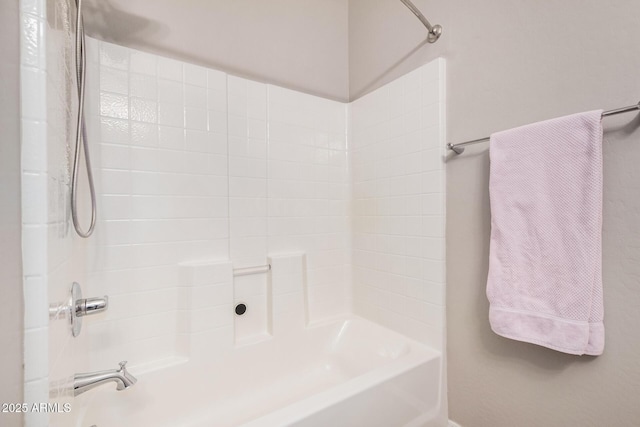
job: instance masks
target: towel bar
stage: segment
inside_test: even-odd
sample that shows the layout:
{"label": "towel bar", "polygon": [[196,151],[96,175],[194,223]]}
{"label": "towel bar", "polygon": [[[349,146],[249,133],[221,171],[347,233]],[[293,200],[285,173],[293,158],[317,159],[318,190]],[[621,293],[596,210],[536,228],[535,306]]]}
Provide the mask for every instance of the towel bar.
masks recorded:
{"label": "towel bar", "polygon": [[[483,138],[477,139],[455,144],[451,143],[447,143],[447,148],[452,151],[457,155],[462,154],[465,150],[464,146],[470,145],[490,140],[490,137],[485,137]],[[612,110],[604,111],[602,115],[604,117],[640,110],[640,101],[638,104],[630,106],[620,108]]]}

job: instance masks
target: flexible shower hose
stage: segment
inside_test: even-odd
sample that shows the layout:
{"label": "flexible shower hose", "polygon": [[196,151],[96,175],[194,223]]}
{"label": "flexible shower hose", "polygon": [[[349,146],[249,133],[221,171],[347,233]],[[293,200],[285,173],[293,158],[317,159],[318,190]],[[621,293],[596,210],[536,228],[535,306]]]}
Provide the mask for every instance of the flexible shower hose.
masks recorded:
{"label": "flexible shower hose", "polygon": [[[77,12],[76,18],[75,41],[75,54],[76,76],[78,96],[78,110],[76,132],[75,151],[73,164],[71,188],[71,210],[73,225],[78,235],[83,238],[87,238],[93,233],[96,222],[96,199],[88,145],[84,117],[85,73],[86,63],[84,30],[82,16],[82,0],[76,0]],[[77,208],[77,192],[80,158],[81,152],[83,152],[87,173],[87,178],[90,192],[91,204],[91,218],[89,228],[84,232],[79,222]]]}

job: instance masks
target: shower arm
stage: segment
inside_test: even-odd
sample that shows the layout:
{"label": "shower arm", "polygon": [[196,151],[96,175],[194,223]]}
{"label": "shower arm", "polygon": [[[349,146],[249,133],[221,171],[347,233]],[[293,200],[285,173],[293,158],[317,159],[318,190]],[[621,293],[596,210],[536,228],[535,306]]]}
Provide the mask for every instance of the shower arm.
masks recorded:
{"label": "shower arm", "polygon": [[428,35],[427,40],[429,43],[433,43],[438,40],[442,33],[442,27],[439,25],[432,26],[430,22],[426,18],[417,8],[410,0],[399,0],[404,4],[422,23],[428,30]]}

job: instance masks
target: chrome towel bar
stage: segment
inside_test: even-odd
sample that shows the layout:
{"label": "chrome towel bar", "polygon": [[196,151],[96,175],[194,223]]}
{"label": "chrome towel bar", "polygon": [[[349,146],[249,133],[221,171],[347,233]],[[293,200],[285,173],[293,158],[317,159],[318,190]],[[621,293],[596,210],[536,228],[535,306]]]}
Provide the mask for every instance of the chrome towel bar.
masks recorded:
{"label": "chrome towel bar", "polygon": [[[458,155],[463,153],[465,149],[464,146],[470,145],[490,140],[490,137],[485,137],[483,138],[477,139],[455,144],[451,143],[447,143],[447,148],[453,152]],[[603,117],[606,117],[629,112],[638,111],[640,110],[640,101],[638,104],[630,106],[620,108],[612,110],[604,111],[602,114]]]}

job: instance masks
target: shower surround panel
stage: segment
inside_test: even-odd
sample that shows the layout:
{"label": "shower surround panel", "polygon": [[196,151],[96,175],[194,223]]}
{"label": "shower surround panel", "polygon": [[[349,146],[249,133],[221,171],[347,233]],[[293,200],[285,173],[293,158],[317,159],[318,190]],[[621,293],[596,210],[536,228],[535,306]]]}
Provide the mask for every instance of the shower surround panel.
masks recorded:
{"label": "shower surround panel", "polygon": [[[102,316],[96,317],[89,327],[91,369],[112,365],[114,358],[127,358],[133,365],[138,361],[156,361],[186,356],[181,349],[182,286],[178,264],[183,261],[205,257],[228,259],[229,233],[228,200],[226,74],[179,63],[121,47],[91,40],[87,49],[93,53],[99,78],[88,87],[89,99],[87,110],[99,130],[94,140],[99,148],[97,166],[100,219],[94,239],[90,239],[89,270],[86,293],[110,295],[110,309]],[[101,337],[114,337],[106,343]]]}
{"label": "shower surround panel", "polygon": [[[75,363],[85,359],[85,354],[74,354],[68,319],[50,321],[50,303],[54,308],[69,298],[69,288],[73,280],[83,276],[85,260],[84,244],[71,235],[69,186],[70,182],[70,157],[69,144],[75,134],[73,113],[77,108],[74,77],[67,61],[73,56],[68,4],[64,1],[46,2],[34,1],[20,1],[21,30],[21,105],[22,231],[24,306],[24,402],[29,405],[50,401],[50,387],[55,395],[57,383],[75,369]],[[23,418],[26,426],[49,426],[49,415],[45,412],[26,412]],[[60,404],[70,402],[70,397],[59,397]]]}
{"label": "shower surround panel", "polygon": [[[270,339],[274,332],[288,330],[287,316],[311,323],[343,315],[354,307],[357,313],[442,350],[437,330],[442,314],[438,247],[443,231],[441,204],[442,161],[432,126],[442,121],[442,65],[429,64],[386,88],[348,105],[232,76],[222,72],[88,39],[87,126],[98,195],[98,222],[95,235],[86,241],[72,234],[69,215],[69,177],[76,106],[69,1],[49,0],[46,8],[39,2],[22,1],[23,248],[25,267],[25,402],[70,402],[69,379],[77,372],[114,368],[119,360],[129,360],[134,374],[184,362],[205,354],[211,356],[244,344]],[[85,319],[81,337],[71,338],[66,318],[48,319],[49,307],[66,303],[71,282],[81,282],[85,297],[110,295],[109,311]],[[26,417],[29,426],[64,426],[75,415],[32,413]],[[271,263],[279,266],[270,274],[232,278],[233,268]],[[367,176],[385,168],[384,155],[389,158],[396,175]],[[373,214],[360,204],[377,203],[394,214]],[[239,317],[230,312],[237,301],[248,303],[248,315]],[[397,233],[390,230],[396,219],[406,219],[409,225]],[[375,121],[385,124],[383,144],[375,134]],[[352,229],[354,239],[354,296],[351,287]],[[380,165],[366,170],[373,149]],[[427,252],[413,253],[416,235]],[[414,196],[419,196],[423,211],[415,215]],[[418,166],[409,157],[418,153],[425,166]],[[81,186],[81,205],[87,207],[86,189]],[[401,142],[402,158],[390,146]],[[417,227],[416,216],[433,231]],[[425,187],[413,187],[416,173]],[[192,282],[193,274],[205,274],[205,279]],[[379,183],[382,193],[367,193]],[[347,128],[351,128],[351,148],[347,144]],[[361,229],[378,220],[373,231]],[[399,162],[410,161],[406,174]],[[405,194],[404,185],[411,185],[413,193]],[[408,94],[406,106],[397,96]],[[420,275],[412,268],[420,259]]]}
{"label": "shower surround panel", "polygon": [[[97,157],[101,214],[96,238],[90,241],[87,293],[111,295],[111,307],[104,315],[91,319],[90,348],[91,370],[107,365],[126,354],[133,364],[188,356],[179,340],[182,311],[178,303],[185,289],[180,278],[179,263],[192,260],[231,260],[234,268],[266,264],[268,253],[306,252],[311,319],[345,312],[350,304],[346,276],[348,191],[346,180],[346,116],[343,104],[289,91],[107,43],[91,40],[87,50],[97,53],[99,80],[89,87],[88,115],[94,115],[100,149]],[[234,278],[234,299],[248,304],[247,315],[235,320],[239,339],[257,340],[268,337],[266,274]]]}
{"label": "shower surround panel", "polygon": [[444,349],[445,293],[445,176],[444,163],[445,63],[443,59],[436,59],[350,104],[350,138],[352,158],[353,202],[353,300],[356,313],[440,350]]}

